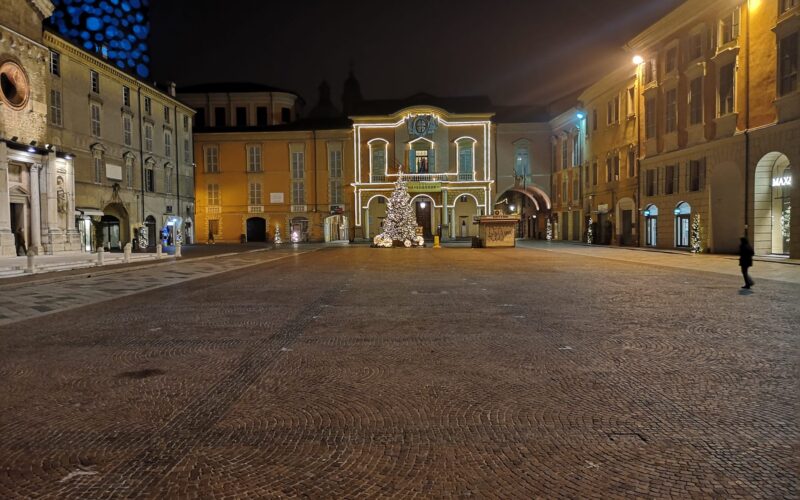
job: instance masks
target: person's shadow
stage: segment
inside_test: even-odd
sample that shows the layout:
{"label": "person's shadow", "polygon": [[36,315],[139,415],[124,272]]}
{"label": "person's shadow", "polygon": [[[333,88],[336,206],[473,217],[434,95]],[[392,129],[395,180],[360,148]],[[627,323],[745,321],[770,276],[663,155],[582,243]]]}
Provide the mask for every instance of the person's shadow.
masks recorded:
{"label": "person's shadow", "polygon": [[748,296],[753,294],[754,293],[752,289],[740,289],[739,291],[739,295],[744,296]]}

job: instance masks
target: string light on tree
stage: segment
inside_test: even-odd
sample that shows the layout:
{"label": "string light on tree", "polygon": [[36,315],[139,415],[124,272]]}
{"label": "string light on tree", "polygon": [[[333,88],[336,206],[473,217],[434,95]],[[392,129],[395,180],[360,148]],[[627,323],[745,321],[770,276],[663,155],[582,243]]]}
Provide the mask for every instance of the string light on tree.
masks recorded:
{"label": "string light on tree", "polygon": [[282,242],[280,232],[280,225],[276,223],[276,228],[275,232],[274,241],[275,244],[281,244]]}
{"label": "string light on tree", "polygon": [[593,244],[593,220],[590,216],[588,220],[587,233],[587,244],[590,244],[589,245]]}
{"label": "string light on tree", "polygon": [[702,251],[701,240],[701,235],[700,218],[699,214],[694,214],[692,221],[690,239],[691,253],[699,253]]}
{"label": "string light on tree", "polygon": [[546,237],[547,241],[552,241],[553,237],[553,232],[552,223],[550,219],[548,217],[546,225]]}
{"label": "string light on tree", "polygon": [[383,232],[377,235],[373,240],[374,246],[381,247],[403,246],[407,247],[416,246],[424,246],[424,239],[416,234],[417,223],[415,214],[411,204],[406,181],[404,180],[401,167],[393,193],[387,203],[387,215],[383,223]]}

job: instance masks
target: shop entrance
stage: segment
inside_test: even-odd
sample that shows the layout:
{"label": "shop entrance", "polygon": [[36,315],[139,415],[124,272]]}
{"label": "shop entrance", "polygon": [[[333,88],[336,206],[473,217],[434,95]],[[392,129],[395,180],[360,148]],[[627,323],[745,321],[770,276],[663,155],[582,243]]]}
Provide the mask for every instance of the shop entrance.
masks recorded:
{"label": "shop entrance", "polygon": [[102,240],[101,244],[103,245],[104,249],[108,251],[113,250],[121,250],[120,235],[120,222],[118,218],[110,215],[103,215],[99,223]]}
{"label": "shop entrance", "polygon": [[246,220],[246,226],[247,242],[266,242],[266,219],[259,217],[253,217]]}

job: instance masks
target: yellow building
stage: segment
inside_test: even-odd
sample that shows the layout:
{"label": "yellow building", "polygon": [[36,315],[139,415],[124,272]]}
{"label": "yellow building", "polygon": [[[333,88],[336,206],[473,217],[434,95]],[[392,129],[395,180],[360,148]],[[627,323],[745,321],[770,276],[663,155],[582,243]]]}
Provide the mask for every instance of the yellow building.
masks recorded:
{"label": "yellow building", "polygon": [[758,254],[788,254],[800,258],[800,220],[792,220],[790,206],[798,204],[798,190],[792,188],[791,168],[800,161],[800,96],[798,89],[800,6],[795,0],[689,0],[629,42],[630,51],[644,58],[638,69],[642,140],[639,208],[646,228],[639,242],[655,247],[688,248],[692,245],[693,222],[699,222],[701,248],[716,252],[736,252],[740,235],[748,234]]}
{"label": "yellow building", "polygon": [[581,109],[586,119],[586,163],[584,167],[585,207],[592,221],[593,244],[634,245],[638,244],[637,231],[638,226],[637,215],[638,186],[637,157],[638,148],[635,68],[633,64],[612,73],[587,88],[579,97]]}
{"label": "yellow building", "polygon": [[574,107],[560,114],[550,121],[551,139],[552,186],[553,204],[552,233],[553,239],[568,241],[582,241],[586,223],[584,219],[584,208],[581,202],[583,191],[581,182],[585,151],[586,118],[584,112]]}

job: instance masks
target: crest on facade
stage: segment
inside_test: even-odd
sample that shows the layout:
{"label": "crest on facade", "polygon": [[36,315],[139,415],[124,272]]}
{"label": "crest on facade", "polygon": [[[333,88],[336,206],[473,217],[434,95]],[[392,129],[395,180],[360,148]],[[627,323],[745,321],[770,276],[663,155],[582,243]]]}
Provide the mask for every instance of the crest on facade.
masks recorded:
{"label": "crest on facade", "polygon": [[433,135],[437,127],[438,123],[434,115],[420,115],[412,116],[407,119],[407,124],[409,136],[414,137],[424,137]]}

